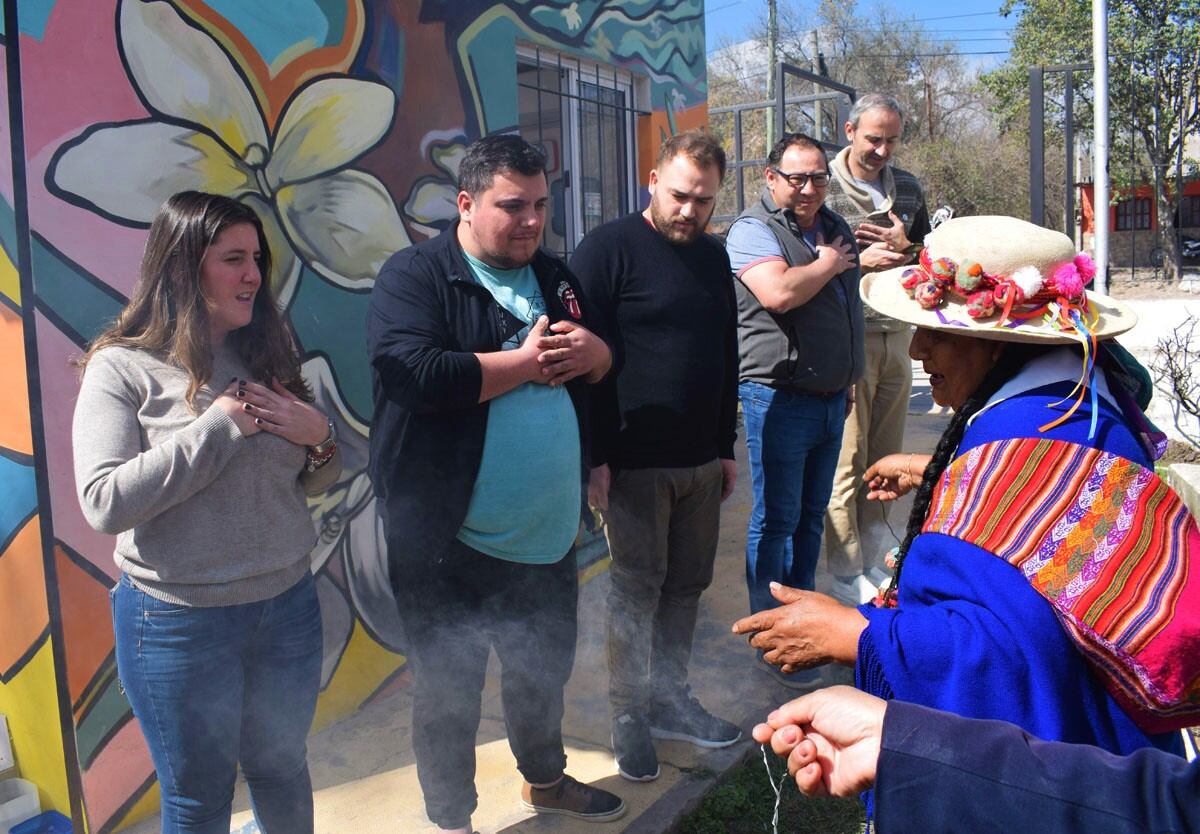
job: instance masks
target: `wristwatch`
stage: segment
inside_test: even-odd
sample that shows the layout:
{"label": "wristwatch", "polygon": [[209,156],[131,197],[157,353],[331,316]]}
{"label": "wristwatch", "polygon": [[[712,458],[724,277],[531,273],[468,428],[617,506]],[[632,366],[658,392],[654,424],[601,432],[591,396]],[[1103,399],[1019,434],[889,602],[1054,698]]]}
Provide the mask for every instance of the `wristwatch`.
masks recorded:
{"label": "wristwatch", "polygon": [[332,420],[327,420],[329,431],[328,437],[316,445],[309,447],[313,456],[321,456],[327,453],[336,445],[336,427]]}

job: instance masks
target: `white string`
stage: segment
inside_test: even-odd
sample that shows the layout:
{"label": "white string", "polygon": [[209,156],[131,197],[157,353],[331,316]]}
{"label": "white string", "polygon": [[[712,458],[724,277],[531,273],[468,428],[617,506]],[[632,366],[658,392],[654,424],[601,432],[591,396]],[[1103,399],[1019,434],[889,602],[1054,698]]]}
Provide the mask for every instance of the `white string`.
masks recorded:
{"label": "white string", "polygon": [[779,834],[778,824],[779,820],[781,800],[781,791],[787,775],[786,768],[783,770],[777,784],[771,770],[765,744],[760,744],[760,748],[769,783],[775,795],[775,799],[772,818],[771,822],[773,834]]}

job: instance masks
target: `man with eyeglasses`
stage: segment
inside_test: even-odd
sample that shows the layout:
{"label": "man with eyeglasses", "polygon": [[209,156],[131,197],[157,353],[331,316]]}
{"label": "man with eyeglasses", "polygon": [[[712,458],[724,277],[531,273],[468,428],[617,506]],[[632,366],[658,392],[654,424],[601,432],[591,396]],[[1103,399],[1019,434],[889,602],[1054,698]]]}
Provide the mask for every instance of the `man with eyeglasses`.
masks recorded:
{"label": "man with eyeglasses", "polygon": [[[768,154],[763,197],[735,219],[726,238],[737,295],[740,363],[739,386],[752,480],[753,503],[746,544],[747,581],[752,614],[779,604],[770,590],[770,582],[813,591],[826,507],[829,502],[851,387],[861,374],[864,361],[862,304],[857,291],[860,277],[854,235],[844,220],[823,205],[831,176],[823,149],[813,138],[794,132],[783,137]],[[811,686],[820,679],[819,669],[785,675],[769,664],[763,665],[777,680],[796,689]]]}
{"label": "man with eyeglasses", "polygon": [[[854,410],[846,425],[827,515],[826,550],[834,597],[847,606],[869,601],[891,574],[882,564],[888,509],[884,502],[867,501],[863,475],[870,464],[902,449],[913,369],[908,354],[912,328],[867,308],[865,312],[865,367],[854,391]],[[850,223],[860,250],[860,265],[864,273],[894,268],[914,261],[931,223],[922,189],[915,176],[891,164],[903,132],[904,120],[900,105],[893,97],[874,92],[857,99],[844,128],[848,143],[832,160],[827,205]]]}

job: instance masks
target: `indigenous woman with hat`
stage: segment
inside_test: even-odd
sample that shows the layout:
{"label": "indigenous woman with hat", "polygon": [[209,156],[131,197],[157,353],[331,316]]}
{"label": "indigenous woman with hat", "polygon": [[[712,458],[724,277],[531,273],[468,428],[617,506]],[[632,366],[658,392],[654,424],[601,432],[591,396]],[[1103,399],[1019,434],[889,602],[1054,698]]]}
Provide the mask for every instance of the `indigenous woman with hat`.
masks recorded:
{"label": "indigenous woman with hat", "polygon": [[855,665],[857,687],[884,698],[893,697],[973,717],[1007,720],[1042,738],[1092,744],[1122,754],[1150,745],[1181,752],[1179,729],[1200,722],[1200,532],[1180,500],[1152,470],[1166,442],[1141,413],[1150,396],[1146,372],[1111,339],[1136,324],[1136,316],[1119,301],[1084,290],[1096,267],[1066,236],[1008,217],[968,217],[949,220],[928,236],[917,267],[871,274],[861,284],[862,297],[873,309],[918,327],[909,353],[929,372],[934,401],[956,411],[932,456],[891,455],[867,471],[874,496],[888,499],[918,487],[907,532],[895,556],[895,577],[874,603],[848,609],[821,594],[778,588],[784,606],[740,621],[733,627],[785,671],[832,661]]}

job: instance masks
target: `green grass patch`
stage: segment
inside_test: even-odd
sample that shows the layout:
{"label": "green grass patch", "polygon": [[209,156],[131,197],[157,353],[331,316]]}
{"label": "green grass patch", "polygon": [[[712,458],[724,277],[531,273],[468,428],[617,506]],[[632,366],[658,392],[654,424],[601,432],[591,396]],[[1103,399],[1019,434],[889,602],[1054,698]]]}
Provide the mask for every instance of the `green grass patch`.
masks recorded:
{"label": "green grass patch", "polygon": [[[699,808],[682,821],[678,830],[683,834],[764,834],[772,831],[771,821],[775,800],[759,751],[755,749],[742,766],[727,780],[707,795]],[[801,795],[790,777],[784,780],[779,819],[779,832],[790,834],[861,834],[865,824],[865,811],[858,799],[807,798]],[[784,762],[771,756],[772,771],[778,781]]]}

